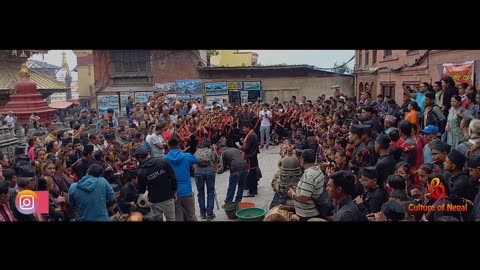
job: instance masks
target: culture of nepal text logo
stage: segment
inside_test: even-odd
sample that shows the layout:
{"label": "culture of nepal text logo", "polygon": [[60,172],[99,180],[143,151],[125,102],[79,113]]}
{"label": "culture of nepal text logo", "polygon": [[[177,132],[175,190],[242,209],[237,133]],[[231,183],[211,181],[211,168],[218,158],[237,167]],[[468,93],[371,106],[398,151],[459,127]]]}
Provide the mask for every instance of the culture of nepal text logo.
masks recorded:
{"label": "culture of nepal text logo", "polygon": [[428,190],[432,198],[437,200],[445,198],[446,196],[445,186],[441,183],[439,178],[433,178],[430,183]]}

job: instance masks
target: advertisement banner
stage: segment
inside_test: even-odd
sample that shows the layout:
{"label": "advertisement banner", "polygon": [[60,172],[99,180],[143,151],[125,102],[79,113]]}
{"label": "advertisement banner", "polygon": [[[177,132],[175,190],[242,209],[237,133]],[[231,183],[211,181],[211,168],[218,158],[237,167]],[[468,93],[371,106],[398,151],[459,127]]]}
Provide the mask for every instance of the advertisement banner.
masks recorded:
{"label": "advertisement banner", "polygon": [[119,102],[118,95],[99,95],[97,99],[98,105],[98,110],[99,114],[105,114],[107,113],[107,109],[110,108],[114,109],[116,115],[118,116],[120,112],[119,109]]}
{"label": "advertisement banner", "polygon": [[205,83],[205,92],[206,96],[215,95],[227,95],[227,83],[225,82],[209,82]]}
{"label": "advertisement banner", "polygon": [[247,82],[244,82],[244,90],[248,91],[253,90],[260,90],[261,86],[260,87],[260,82],[258,81],[251,81]]}
{"label": "advertisement banner", "polygon": [[227,88],[230,89],[234,89],[238,90],[242,89],[243,84],[241,83],[243,82],[227,82]]}
{"label": "advertisement banner", "polygon": [[155,83],[155,87],[156,91],[158,91],[164,93],[175,93],[176,91],[176,83],[174,82],[169,82],[165,83]]}
{"label": "advertisement banner", "polygon": [[218,103],[219,105],[223,105],[223,100],[228,100],[228,95],[222,95],[218,96],[207,96],[206,99],[206,106],[208,107],[212,107],[213,105],[213,103]]}
{"label": "advertisement banner", "polygon": [[443,64],[442,78],[444,76],[450,76],[455,81],[455,85],[458,87],[461,83],[466,83],[470,85],[474,85],[474,61],[466,61],[468,62],[460,63],[449,63]]}
{"label": "advertisement banner", "polygon": [[135,92],[135,102],[139,102],[143,104],[148,102],[150,97],[154,95],[154,93],[152,92]]}
{"label": "advertisement banner", "polygon": [[201,94],[203,93],[203,87],[202,80],[177,80],[176,83],[177,93],[178,95]]}

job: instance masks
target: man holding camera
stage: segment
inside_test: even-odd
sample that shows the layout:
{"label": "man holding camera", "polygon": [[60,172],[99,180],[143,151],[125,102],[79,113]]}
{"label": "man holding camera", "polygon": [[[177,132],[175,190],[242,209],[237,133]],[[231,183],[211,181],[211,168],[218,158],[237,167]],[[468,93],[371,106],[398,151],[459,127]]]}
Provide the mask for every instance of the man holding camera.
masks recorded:
{"label": "man holding camera", "polygon": [[265,103],[264,105],[263,103],[263,110],[259,112],[259,116],[261,119],[260,133],[260,137],[261,143],[260,148],[263,148],[266,139],[266,143],[265,148],[268,149],[269,147],[270,128],[272,120],[272,114],[270,110],[269,109],[269,104]]}

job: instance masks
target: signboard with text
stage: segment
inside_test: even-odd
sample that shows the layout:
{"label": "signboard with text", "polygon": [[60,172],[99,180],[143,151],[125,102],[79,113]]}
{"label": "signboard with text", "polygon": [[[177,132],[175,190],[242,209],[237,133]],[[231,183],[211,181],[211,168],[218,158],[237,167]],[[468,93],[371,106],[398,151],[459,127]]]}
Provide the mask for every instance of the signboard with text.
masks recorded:
{"label": "signboard with text", "polygon": [[474,61],[466,61],[468,62],[460,63],[449,63],[443,64],[442,74],[442,78],[444,76],[450,76],[455,81],[455,85],[458,87],[460,84],[465,82],[469,85],[473,85],[474,83]]}

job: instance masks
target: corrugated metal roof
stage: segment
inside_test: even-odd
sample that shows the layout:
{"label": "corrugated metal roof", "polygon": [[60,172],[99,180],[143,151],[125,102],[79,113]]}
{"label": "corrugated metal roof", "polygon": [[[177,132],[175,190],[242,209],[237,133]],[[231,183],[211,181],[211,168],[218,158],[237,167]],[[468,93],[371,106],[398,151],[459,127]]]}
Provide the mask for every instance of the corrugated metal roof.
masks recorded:
{"label": "corrugated metal roof", "polygon": [[73,103],[74,102],[64,101],[57,101],[59,102],[55,102],[48,105],[50,108],[57,109],[64,109],[72,105]]}
{"label": "corrugated metal roof", "polygon": [[202,72],[219,71],[225,72],[223,71],[246,70],[252,71],[259,70],[278,70],[297,69],[311,70],[330,74],[338,76],[346,76],[353,77],[353,74],[347,74],[339,73],[318,68],[318,67],[310,65],[271,65],[269,66],[250,66],[246,67],[242,66],[232,67],[200,67],[196,69]]}
{"label": "corrugated metal roof", "polygon": [[[41,90],[46,89],[50,89],[67,90],[69,89],[66,84],[56,80],[46,75],[34,70],[29,69],[30,79],[37,84],[37,89]],[[14,88],[15,82],[20,79],[20,68],[16,68],[14,69],[10,66],[0,66],[0,89],[10,89]]]}

